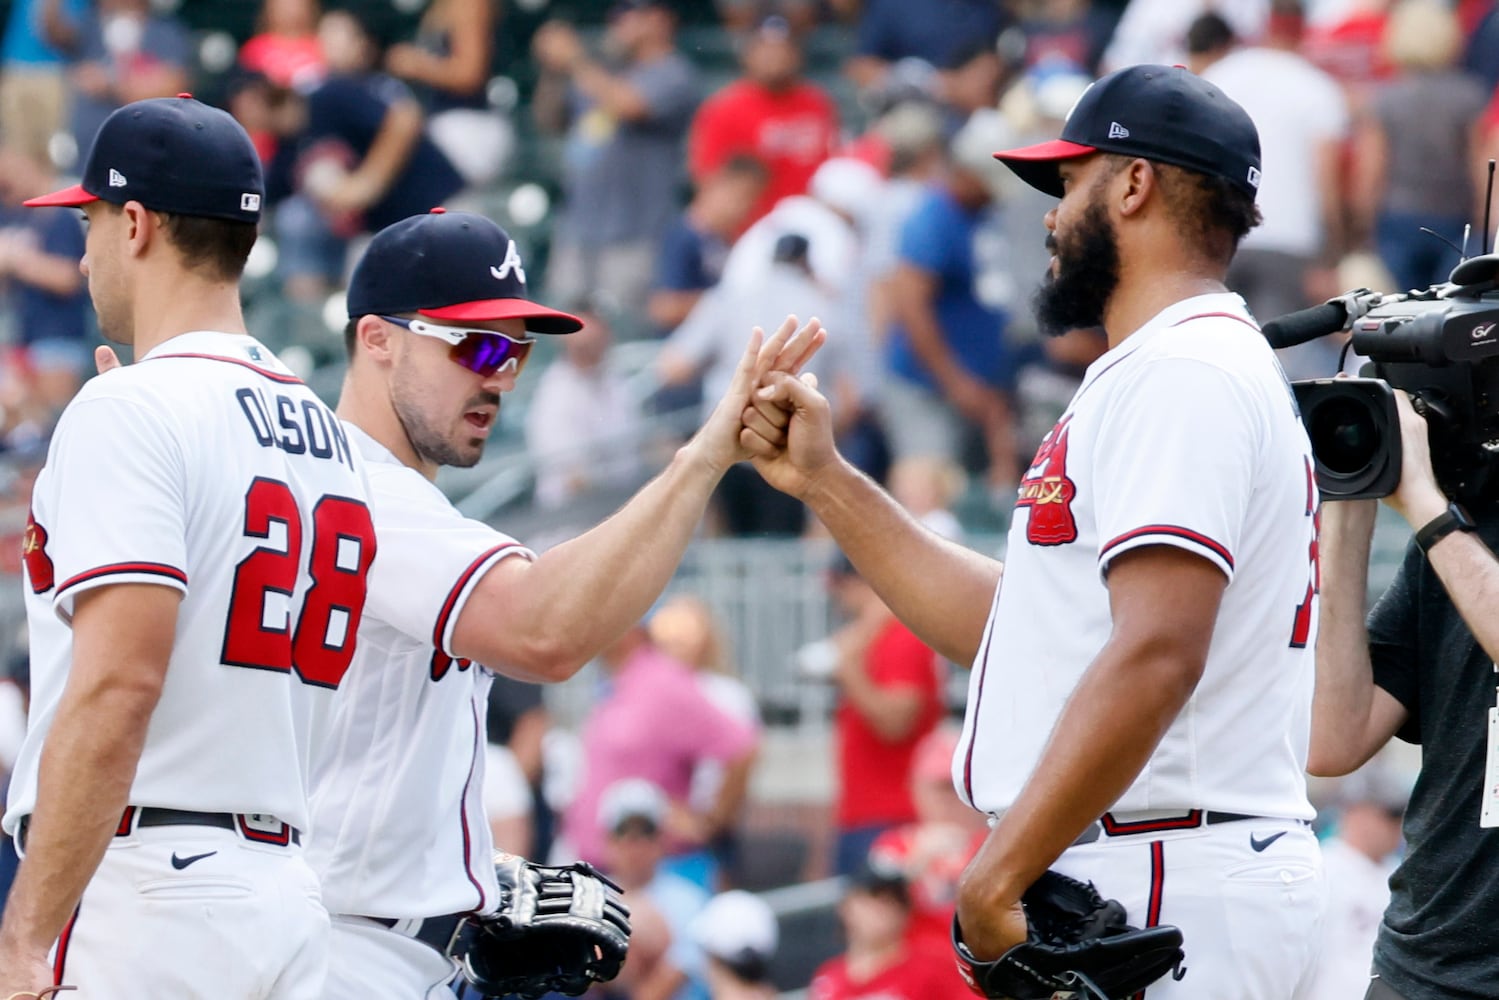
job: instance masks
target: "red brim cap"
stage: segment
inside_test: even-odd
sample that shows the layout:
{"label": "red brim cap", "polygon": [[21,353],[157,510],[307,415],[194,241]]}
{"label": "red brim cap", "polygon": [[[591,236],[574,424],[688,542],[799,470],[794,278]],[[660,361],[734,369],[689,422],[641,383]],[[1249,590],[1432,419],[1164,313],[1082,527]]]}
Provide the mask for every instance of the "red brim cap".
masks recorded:
{"label": "red brim cap", "polygon": [[576,332],[584,326],[582,320],[570,314],[549,308],[528,300],[511,298],[473,301],[435,308],[419,309],[420,314],[433,319],[456,321],[481,321],[519,318],[525,320],[527,331],[545,334],[567,334]]}
{"label": "red brim cap", "polygon": [[1062,198],[1064,190],[1056,164],[1063,160],[1074,159],[1098,152],[1098,148],[1060,139],[995,153],[994,157],[1009,166],[1020,178],[1031,186],[1054,197]]}
{"label": "red brim cap", "polygon": [[22,202],[25,207],[74,207],[98,201],[98,197],[88,192],[79,184],[48,194],[32,198]]}

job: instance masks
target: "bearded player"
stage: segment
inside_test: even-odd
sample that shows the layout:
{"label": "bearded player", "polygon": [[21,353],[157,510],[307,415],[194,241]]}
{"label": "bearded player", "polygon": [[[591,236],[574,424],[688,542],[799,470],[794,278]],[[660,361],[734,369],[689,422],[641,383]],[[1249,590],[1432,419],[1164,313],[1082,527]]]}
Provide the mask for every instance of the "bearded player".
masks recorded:
{"label": "bearded player", "polygon": [[[1044,219],[1055,258],[1036,306],[1050,329],[1102,326],[1111,349],[1094,363],[1021,484],[1002,565],[926,532],[833,451],[826,400],[803,384],[775,375],[760,400],[792,413],[786,449],[757,445],[760,471],[776,486],[804,499],[898,616],[941,654],[973,665],[964,731],[952,763],[962,797],[994,819],[960,886],[956,940],[970,973],[1027,939],[1021,895],[1048,867],[1089,882],[1125,905],[1132,925],[1174,924],[1184,934],[1185,974],[1148,987],[1151,999],[1282,1000],[1301,995],[1310,976],[1321,907],[1321,870],[1304,783],[1315,642],[1316,495],[1309,447],[1284,376],[1243,302],[1223,285],[1237,242],[1258,220],[1259,142],[1249,116],[1214,87],[1180,68],[1136,66],[1100,79],[1079,101],[1057,141],[997,155],[1025,180],[1062,201]],[[758,412],[749,425],[773,435],[781,416]]]}
{"label": "bearded player", "polygon": [[500,903],[482,799],[488,669],[536,682],[564,680],[637,621],[665,588],[724,469],[747,456],[737,440],[750,389],[772,366],[794,372],[822,340],[815,320],[792,339],[794,319],[763,345],[752,337],[731,387],[715,412],[662,473],[602,525],[537,557],[516,540],[459,513],[432,482],[440,467],[475,465],[535,343],[534,336],[574,333],[580,320],[529,300],[523,261],[505,230],[479,215],[439,210],[392,225],[376,235],[353,273],[348,294],[350,366],[337,410],[368,466],[380,557],[371,575],[369,603],[356,657],[335,709],[330,743],[315,775],[310,860],[323,880],[324,900],[335,917],[327,996],[336,1000],[451,998],[455,931],[466,915],[491,911]]}

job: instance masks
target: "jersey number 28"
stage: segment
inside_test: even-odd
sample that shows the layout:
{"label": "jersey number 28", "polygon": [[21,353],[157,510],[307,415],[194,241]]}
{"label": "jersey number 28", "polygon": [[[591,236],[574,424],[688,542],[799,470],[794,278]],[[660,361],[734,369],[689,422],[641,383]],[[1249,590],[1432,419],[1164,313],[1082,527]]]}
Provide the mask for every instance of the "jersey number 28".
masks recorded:
{"label": "jersey number 28", "polygon": [[270,541],[274,522],[284,526],[285,548],[260,545],[236,566],[222,657],[225,664],[286,672],[293,670],[304,683],[336,689],[352,659],[357,630],[366,598],[366,577],[375,553],[374,527],[367,505],[359,501],[331,495],[322,497],[314,507],[307,563],[312,583],[303,598],[300,611],[291,605],[304,555],[302,518],[293,493],[284,482],[257,477],[246,496],[245,535]]}

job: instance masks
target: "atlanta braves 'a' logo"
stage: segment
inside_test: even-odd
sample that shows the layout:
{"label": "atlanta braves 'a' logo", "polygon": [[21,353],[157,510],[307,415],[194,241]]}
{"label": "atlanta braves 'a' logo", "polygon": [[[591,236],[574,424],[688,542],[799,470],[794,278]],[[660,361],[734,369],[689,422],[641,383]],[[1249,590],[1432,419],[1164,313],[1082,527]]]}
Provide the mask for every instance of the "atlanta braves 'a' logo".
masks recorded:
{"label": "atlanta braves 'a' logo", "polygon": [[522,265],[522,261],[513,239],[508,242],[505,258],[499,266],[491,265],[490,271],[495,280],[503,280],[513,273],[523,285],[526,281],[526,275]]}
{"label": "atlanta braves 'a' logo", "polygon": [[28,517],[23,538],[22,555],[34,594],[44,594],[54,586],[54,570],[53,561],[46,551],[48,536],[46,529],[35,521],[33,512],[28,511]]}
{"label": "atlanta braves 'a' logo", "polygon": [[1019,487],[1017,507],[1030,508],[1026,534],[1027,540],[1034,545],[1056,546],[1074,542],[1078,536],[1076,523],[1071,507],[1076,491],[1075,483],[1066,475],[1069,417],[1065,417],[1044,438]]}

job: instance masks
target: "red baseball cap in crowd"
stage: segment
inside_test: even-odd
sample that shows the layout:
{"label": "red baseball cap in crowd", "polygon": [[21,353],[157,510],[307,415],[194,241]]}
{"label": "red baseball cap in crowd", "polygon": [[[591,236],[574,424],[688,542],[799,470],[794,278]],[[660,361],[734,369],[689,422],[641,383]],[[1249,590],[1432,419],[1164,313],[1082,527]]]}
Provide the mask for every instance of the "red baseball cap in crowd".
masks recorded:
{"label": "red baseball cap in crowd", "polygon": [[1216,86],[1184,68],[1144,64],[1117,71],[1094,82],[1079,99],[1066,120],[1060,139],[993,154],[1031,186],[1059,198],[1064,194],[1057,164],[1099,152],[1145,158],[1224,178],[1253,197],[1261,180],[1261,154],[1257,129],[1247,112]]}

